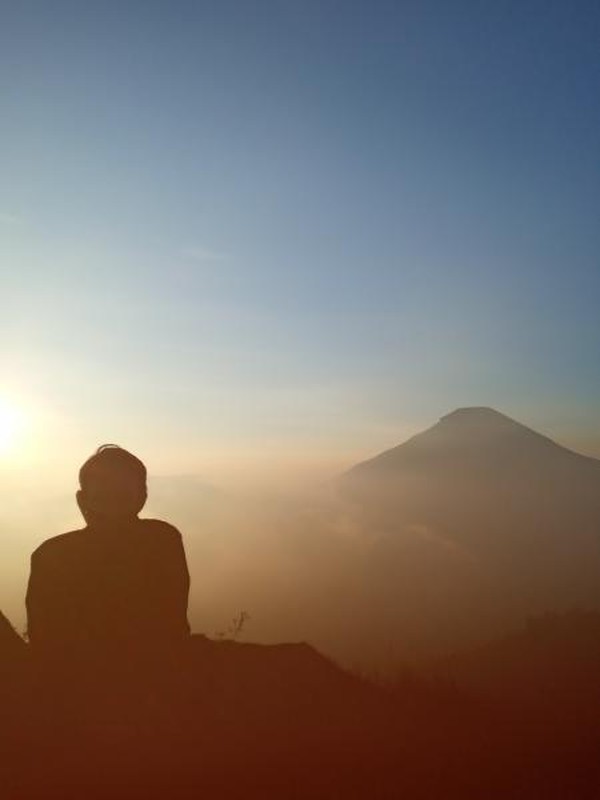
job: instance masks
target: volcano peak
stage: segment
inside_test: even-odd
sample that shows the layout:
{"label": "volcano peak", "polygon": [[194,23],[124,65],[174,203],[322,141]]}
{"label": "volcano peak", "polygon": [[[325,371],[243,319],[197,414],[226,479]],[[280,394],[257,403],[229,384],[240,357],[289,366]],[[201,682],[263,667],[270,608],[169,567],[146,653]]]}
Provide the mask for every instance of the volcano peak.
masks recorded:
{"label": "volcano peak", "polygon": [[461,407],[441,417],[439,421],[446,424],[450,423],[465,424],[475,423],[482,424],[504,424],[508,423],[516,425],[516,421],[490,407],[482,406],[472,406],[470,407]]}

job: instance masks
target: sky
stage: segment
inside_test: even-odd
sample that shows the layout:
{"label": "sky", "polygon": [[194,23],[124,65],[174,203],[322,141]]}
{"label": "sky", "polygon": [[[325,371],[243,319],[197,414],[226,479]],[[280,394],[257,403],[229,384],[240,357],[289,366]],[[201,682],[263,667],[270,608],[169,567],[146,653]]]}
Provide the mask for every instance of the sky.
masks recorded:
{"label": "sky", "polygon": [[139,453],[156,474],[198,474],[215,481],[299,473],[325,476],[400,442],[458,406],[489,405],[583,452],[600,456],[600,224],[599,7],[595,2],[359,2],[268,0],[253,2],[33,2],[25,0],[5,8],[0,38],[0,431],[18,416],[18,434],[0,457],[3,482],[17,486],[25,473],[64,488],[83,459],[103,442],[116,442]]}

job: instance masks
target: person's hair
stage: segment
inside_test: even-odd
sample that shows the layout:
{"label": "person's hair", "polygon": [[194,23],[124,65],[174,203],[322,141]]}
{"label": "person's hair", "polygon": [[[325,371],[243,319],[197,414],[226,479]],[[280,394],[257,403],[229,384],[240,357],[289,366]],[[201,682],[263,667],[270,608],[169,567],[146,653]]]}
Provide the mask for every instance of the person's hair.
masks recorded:
{"label": "person's hair", "polygon": [[81,489],[85,490],[100,473],[108,471],[127,472],[132,476],[136,476],[140,484],[145,486],[147,475],[146,468],[142,461],[128,451],[114,444],[104,444],[81,466],[79,473],[79,481]]}

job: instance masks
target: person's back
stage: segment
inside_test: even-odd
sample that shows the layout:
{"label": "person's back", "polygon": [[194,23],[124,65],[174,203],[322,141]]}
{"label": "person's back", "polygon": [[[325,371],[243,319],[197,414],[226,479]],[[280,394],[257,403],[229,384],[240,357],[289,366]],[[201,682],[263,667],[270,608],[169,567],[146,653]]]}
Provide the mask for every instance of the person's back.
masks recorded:
{"label": "person's back", "polygon": [[136,670],[142,665],[163,660],[179,650],[189,635],[187,608],[189,578],[181,536],[175,528],[159,520],[139,520],[138,515],[146,500],[146,471],[142,463],[128,452],[112,446],[104,446],[81,469],[77,501],[87,523],[85,528],[48,539],[33,553],[27,594],[28,634],[34,656],[42,663],[58,663],[94,672],[130,666]]}

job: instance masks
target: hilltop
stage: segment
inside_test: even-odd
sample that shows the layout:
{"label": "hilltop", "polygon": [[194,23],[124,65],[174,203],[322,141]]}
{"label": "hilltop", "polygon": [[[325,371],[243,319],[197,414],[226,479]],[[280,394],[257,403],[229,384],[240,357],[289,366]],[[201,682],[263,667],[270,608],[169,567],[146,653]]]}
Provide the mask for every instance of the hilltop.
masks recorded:
{"label": "hilltop", "polygon": [[73,798],[162,800],[204,795],[222,798],[398,798],[484,798],[493,797],[594,798],[600,777],[597,758],[600,729],[594,705],[600,695],[600,615],[573,615],[533,620],[527,628],[504,639],[431,666],[432,675],[403,672],[384,684],[348,673],[305,644],[264,646],[192,636],[188,656],[176,671],[153,677],[138,675],[129,693],[122,684],[53,681],[49,695],[43,679],[15,649],[15,634],[6,625],[0,629],[0,663],[4,677],[1,683],[0,769],[5,800],[48,800]]}

